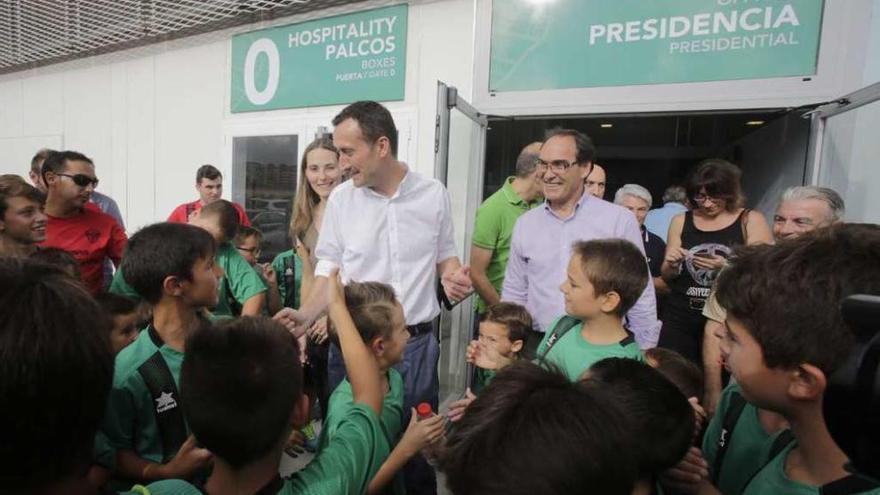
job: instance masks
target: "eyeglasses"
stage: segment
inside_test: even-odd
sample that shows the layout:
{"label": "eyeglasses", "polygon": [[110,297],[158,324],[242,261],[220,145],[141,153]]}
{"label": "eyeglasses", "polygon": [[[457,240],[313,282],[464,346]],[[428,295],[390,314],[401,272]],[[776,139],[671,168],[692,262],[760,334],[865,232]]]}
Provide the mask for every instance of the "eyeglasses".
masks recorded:
{"label": "eyeglasses", "polygon": [[90,184],[93,184],[94,187],[98,187],[99,179],[83,174],[75,174],[75,175],[60,173],[55,173],[55,175],[66,177],[70,178],[77,186],[82,187],[86,187]]}
{"label": "eyeglasses", "polygon": [[261,253],[261,247],[246,248],[241,246],[237,246],[236,248],[241,251],[244,251],[252,254],[255,256],[259,256]]}
{"label": "eyeglasses", "polygon": [[716,203],[724,199],[722,198],[710,196],[706,194],[698,193],[693,198],[696,203],[702,203],[708,201]]}
{"label": "eyeglasses", "polygon": [[554,160],[550,162],[545,161],[539,158],[536,162],[538,167],[545,170],[549,169],[555,173],[563,173],[570,168],[578,163],[577,161],[571,162],[564,160]]}

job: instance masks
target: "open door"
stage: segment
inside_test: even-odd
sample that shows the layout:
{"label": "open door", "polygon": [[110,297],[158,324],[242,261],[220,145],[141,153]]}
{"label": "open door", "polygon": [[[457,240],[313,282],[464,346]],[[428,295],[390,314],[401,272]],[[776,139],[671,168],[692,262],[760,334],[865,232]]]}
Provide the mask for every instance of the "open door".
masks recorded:
{"label": "open door", "polygon": [[877,138],[877,130],[880,126],[880,81],[820,107],[812,114],[813,126],[809,180],[809,184],[832,188],[842,196],[846,204],[846,221],[851,222],[880,223],[880,170],[877,159],[880,154],[880,142]]}
{"label": "open door", "polygon": [[[457,89],[438,81],[437,113],[435,125],[435,177],[445,185],[450,194],[455,232],[455,242],[463,263],[469,263],[472,231],[476,211],[480,204],[483,178],[486,134],[488,119],[459,95]],[[467,383],[467,368],[465,360],[466,347],[471,338],[471,331],[473,323],[473,297],[469,297],[451,310],[442,312],[440,319],[441,356],[439,373],[441,411],[452,400],[459,399]]]}

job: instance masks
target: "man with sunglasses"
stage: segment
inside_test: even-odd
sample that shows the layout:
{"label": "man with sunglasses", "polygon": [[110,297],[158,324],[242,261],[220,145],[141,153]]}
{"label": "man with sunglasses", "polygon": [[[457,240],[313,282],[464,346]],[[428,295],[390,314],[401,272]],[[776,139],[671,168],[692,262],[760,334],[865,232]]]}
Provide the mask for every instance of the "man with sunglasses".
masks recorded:
{"label": "man with sunglasses", "polygon": [[[544,205],[524,213],[515,223],[501,299],[523,305],[533,317],[536,327],[528,339],[527,348],[533,352],[546,330],[556,318],[564,314],[564,298],[558,287],[566,278],[566,270],[573,244],[578,241],[608,238],[618,238],[629,240],[642,252],[643,246],[639,225],[632,213],[621,207],[592,196],[585,188],[585,180],[590,175],[595,155],[595,148],[590,138],[579,131],[567,129],[557,129],[549,132],[540,151],[538,166],[544,170],[543,185]],[[656,304],[653,284],[646,276],[645,289],[636,303],[626,316],[626,326],[634,335],[641,348],[650,348],[656,346],[660,328],[656,315]]]}
{"label": "man with sunglasses", "polygon": [[103,265],[109,258],[117,267],[128,239],[121,225],[112,217],[87,206],[98,182],[93,162],[83,154],[73,151],[51,152],[43,163],[41,174],[47,189],[46,213],[48,217],[46,240],[41,245],[45,247],[56,247],[69,252],[79,261],[82,281],[93,295],[100,292],[104,286]]}

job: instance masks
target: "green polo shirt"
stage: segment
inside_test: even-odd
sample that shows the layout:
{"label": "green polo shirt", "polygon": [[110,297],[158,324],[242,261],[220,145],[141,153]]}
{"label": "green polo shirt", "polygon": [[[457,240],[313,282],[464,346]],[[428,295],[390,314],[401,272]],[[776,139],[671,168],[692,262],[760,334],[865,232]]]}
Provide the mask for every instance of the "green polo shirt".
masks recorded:
{"label": "green polo shirt", "polygon": [[[179,387],[179,376],[184,354],[165,345],[152,326],[148,326],[133,343],[125,348],[116,356],[113,383],[107,403],[106,411],[98,441],[107,443],[112,450],[133,450],[139,457],[155,463],[163,463],[169,460],[163,458],[163,448],[156,418],[157,406],[138,368],[153,356],[156,352],[160,353],[172,375],[175,386]],[[164,407],[180,407],[179,397],[173,397],[170,393]]]}
{"label": "green polo shirt", "polygon": [[[530,203],[526,202],[513,190],[512,183],[515,177],[508,177],[501,188],[486,199],[477,210],[472,238],[472,244],[478,247],[494,251],[486,270],[486,274],[490,282],[500,295],[507,264],[514,225],[519,217],[530,209],[542,203],[540,199]],[[477,297],[476,308],[477,312],[483,313],[487,305],[481,298]]]}
{"label": "green polo shirt", "polygon": [[[362,404],[354,404],[341,419],[332,443],[318,454],[307,466],[284,481],[283,485],[277,493],[283,495],[360,495],[365,493],[371,478],[369,467],[376,464],[381,465],[385,458],[379,456],[376,446],[386,441],[379,417],[370,408]],[[194,486],[182,480],[165,480],[150,484],[140,492],[152,495],[198,495],[202,493]]]}
{"label": "green polo shirt", "polygon": [[292,309],[300,308],[301,303],[300,291],[302,282],[303,266],[302,261],[298,255],[292,250],[287,250],[277,255],[272,262],[272,267],[276,274],[281,302],[283,306],[288,306],[287,301],[288,293],[293,285]]}
{"label": "green polo shirt", "polygon": [[[632,334],[628,334],[623,340],[612,344],[602,345],[593,344],[584,339],[581,333],[583,328],[583,321],[581,323],[573,327],[561,337],[545,356],[544,362],[557,366],[573,382],[578,381],[584,372],[597,362],[604,359],[613,357],[624,358],[630,358],[643,361],[644,357]],[[550,326],[538,347],[537,355],[542,357],[553,329],[558,323],[561,318],[557,318]]]}

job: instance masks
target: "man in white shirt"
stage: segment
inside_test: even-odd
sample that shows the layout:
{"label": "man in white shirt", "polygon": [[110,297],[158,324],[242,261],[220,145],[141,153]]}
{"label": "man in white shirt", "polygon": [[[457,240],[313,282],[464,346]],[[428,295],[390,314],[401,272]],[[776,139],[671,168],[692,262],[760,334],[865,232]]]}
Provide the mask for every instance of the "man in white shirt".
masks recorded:
{"label": "man in white shirt", "polygon": [[[455,301],[462,300],[472,289],[468,266],[463,266],[455,252],[449,195],[443,185],[435,179],[422,176],[397,159],[397,132],[390,112],[379,103],[363,101],[350,105],[334,118],[333,141],[340,154],[340,167],[351,170],[351,179],[336,187],[328,199],[316,249],[318,261],[315,271],[316,281],[299,311],[286,310],[287,317],[300,325],[307,325],[326,308],[326,278],[337,266],[344,281],[377,281],[391,285],[402,305],[410,336],[399,370],[403,376],[405,386],[404,409],[406,416],[419,402],[430,402],[436,412],[438,405],[439,383],[438,378],[439,344],[434,334],[433,321],[441,311],[435,294],[438,274],[448,299]],[[329,368],[331,389],[341,379],[341,356],[331,349]]]}

